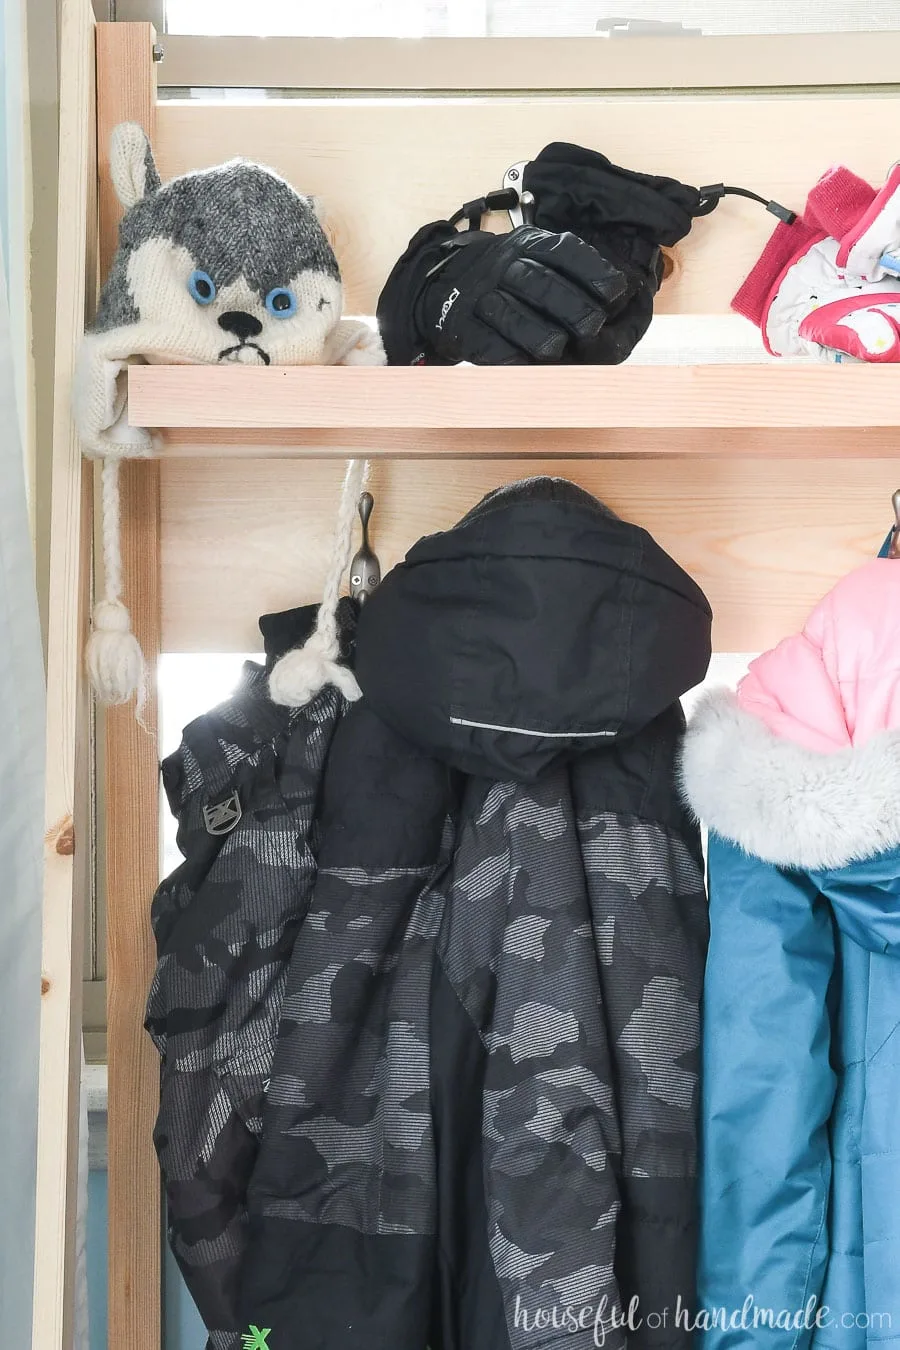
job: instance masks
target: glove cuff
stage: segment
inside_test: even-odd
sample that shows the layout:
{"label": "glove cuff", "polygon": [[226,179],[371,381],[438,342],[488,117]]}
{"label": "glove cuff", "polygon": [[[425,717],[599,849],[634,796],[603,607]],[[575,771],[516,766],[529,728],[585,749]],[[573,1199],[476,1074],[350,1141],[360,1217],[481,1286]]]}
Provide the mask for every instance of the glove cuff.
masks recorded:
{"label": "glove cuff", "polygon": [[637,232],[652,245],[672,246],[688,234],[701,203],[700,190],[675,179],[623,169],[598,152],[573,144],[554,142],[543,148],[524,170],[523,186],[535,195],[534,224],[552,231],[570,230],[603,253],[603,239],[607,231],[623,228]]}
{"label": "glove cuff", "polygon": [[839,240],[859,222],[875,201],[877,194],[871,185],[844,166],[837,166],[826,172],[809,193],[805,215],[819,223],[826,234]]}
{"label": "glove cuff", "polygon": [[755,265],[731,302],[731,307],[761,329],[765,338],[765,319],[772,300],[789,268],[815,243],[826,237],[826,232],[814,221],[809,221],[804,217],[799,217],[791,224],[779,223]]}
{"label": "glove cuff", "polygon": [[443,255],[442,247],[447,241],[458,237],[455,229],[448,221],[437,221],[425,226],[417,232],[392,270],[378,300],[376,312],[378,325],[389,365],[445,364],[438,360],[416,321],[420,298],[432,269],[440,262]]}

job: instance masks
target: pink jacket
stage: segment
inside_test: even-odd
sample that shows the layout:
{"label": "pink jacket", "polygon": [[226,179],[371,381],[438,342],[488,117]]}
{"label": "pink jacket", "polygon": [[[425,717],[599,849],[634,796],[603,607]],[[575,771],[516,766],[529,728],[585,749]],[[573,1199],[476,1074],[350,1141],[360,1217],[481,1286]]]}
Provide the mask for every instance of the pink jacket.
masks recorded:
{"label": "pink jacket", "polygon": [[803,629],[754,661],[736,694],[720,689],[704,696],[695,711],[683,751],[682,774],[686,795],[699,818],[752,855],[779,866],[815,868],[839,866],[900,845],[900,561],[880,559],[868,562],[840,581],[813,611]]}
{"label": "pink jacket", "polygon": [[868,562],[840,581],[813,610],[803,630],[756,659],[738,689],[738,704],[761,719],[773,732],[813,750],[828,752],[866,743],[875,733],[900,727],[900,560],[878,559]]}

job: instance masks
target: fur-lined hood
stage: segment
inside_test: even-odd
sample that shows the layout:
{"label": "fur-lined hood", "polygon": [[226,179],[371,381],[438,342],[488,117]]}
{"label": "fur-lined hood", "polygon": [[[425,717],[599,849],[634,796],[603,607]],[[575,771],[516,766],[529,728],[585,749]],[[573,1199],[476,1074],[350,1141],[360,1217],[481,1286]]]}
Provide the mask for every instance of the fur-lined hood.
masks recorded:
{"label": "fur-lined hood", "polygon": [[816,870],[836,868],[900,846],[900,730],[881,733],[862,745],[827,754],[807,748],[773,733],[759,717],[743,709],[736,695],[725,689],[708,693],[698,705],[685,738],[681,766],[683,790],[690,807],[706,826],[763,860],[780,866]]}
{"label": "fur-lined hood", "polygon": [[683,789],[690,807],[706,826],[767,863],[813,871],[838,868],[900,848],[900,562],[877,559],[844,578],[812,613],[803,631],[754,661],[738,692],[714,691],[701,699],[686,735],[681,766]]}

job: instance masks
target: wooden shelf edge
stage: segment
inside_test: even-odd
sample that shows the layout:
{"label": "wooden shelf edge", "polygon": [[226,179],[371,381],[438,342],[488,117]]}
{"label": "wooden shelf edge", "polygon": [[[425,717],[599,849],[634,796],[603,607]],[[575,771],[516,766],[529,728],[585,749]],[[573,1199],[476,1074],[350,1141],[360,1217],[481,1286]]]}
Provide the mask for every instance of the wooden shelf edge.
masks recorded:
{"label": "wooden shelf edge", "polygon": [[[900,427],[900,366],[763,364],[749,365],[514,368],[279,368],[136,366],[129,370],[129,414],[132,425],[176,431],[183,442],[188,431],[239,433],[247,447],[268,442],[273,432],[376,432],[386,454],[411,432],[510,431],[528,432],[696,431],[844,431]],[[457,436],[458,454],[467,452]]]}
{"label": "wooden shelf edge", "polygon": [[494,95],[499,91],[542,91],[556,96],[560,90],[631,91],[683,89],[859,86],[894,85],[900,50],[900,34],[888,31],[692,37],[641,37],[640,42],[578,37],[450,37],[410,39],[269,37],[166,35],[159,77],[161,87],[255,88],[377,92],[395,98],[397,90],[454,93],[470,98],[474,91]]}
{"label": "wooden shelf edge", "polygon": [[567,460],[762,459],[881,459],[898,457],[898,438],[896,428],[838,429],[797,429],[783,434],[764,429],[592,430],[551,430],[479,429],[466,436],[454,429],[417,429],[345,430],[303,428],[249,433],[235,430],[171,429],[160,434],[160,454],[163,462],[210,459],[226,460],[343,459],[358,456],[396,461],[434,459],[464,461],[478,459],[563,461]]}

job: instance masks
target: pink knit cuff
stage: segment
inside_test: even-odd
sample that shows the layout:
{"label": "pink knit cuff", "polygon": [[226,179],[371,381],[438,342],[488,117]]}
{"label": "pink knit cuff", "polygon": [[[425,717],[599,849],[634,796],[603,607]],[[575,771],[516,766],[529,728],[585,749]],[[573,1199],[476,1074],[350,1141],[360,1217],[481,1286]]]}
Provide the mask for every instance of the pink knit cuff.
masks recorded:
{"label": "pink knit cuff", "polygon": [[826,172],[809,193],[805,214],[806,218],[818,222],[825,234],[840,240],[861,218],[871,207],[877,195],[876,191],[871,185],[844,166],[836,166]]}
{"label": "pink knit cuff", "polygon": [[792,224],[779,223],[757,262],[731,302],[731,307],[762,329],[773,291],[777,287],[789,266],[815,242],[825,237],[823,230],[799,216]]}

